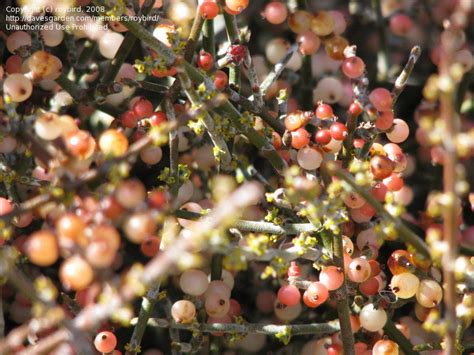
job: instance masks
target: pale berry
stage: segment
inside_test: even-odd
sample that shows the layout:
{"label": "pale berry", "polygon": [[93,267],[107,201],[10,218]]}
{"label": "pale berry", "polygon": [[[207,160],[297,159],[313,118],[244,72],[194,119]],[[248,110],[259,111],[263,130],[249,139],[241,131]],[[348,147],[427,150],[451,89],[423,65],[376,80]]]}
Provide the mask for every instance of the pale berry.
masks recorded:
{"label": "pale berry", "polygon": [[348,77],[352,79],[354,79],[359,77],[364,73],[365,67],[365,63],[360,57],[354,56],[351,57],[347,58],[342,62],[341,68],[344,74]]}
{"label": "pale berry", "polygon": [[282,3],[278,1],[272,1],[266,5],[264,10],[263,15],[265,18],[269,23],[277,25],[283,23],[286,19],[288,15],[288,11],[285,5],[285,4]]}

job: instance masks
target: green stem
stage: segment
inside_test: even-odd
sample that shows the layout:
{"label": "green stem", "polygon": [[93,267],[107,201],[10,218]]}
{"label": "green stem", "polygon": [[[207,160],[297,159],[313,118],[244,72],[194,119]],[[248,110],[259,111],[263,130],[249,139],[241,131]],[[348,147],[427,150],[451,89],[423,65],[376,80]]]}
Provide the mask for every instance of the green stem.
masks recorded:
{"label": "green stem", "polygon": [[414,346],[400,331],[394,324],[391,319],[388,319],[384,327],[385,334],[389,336],[394,342],[396,342],[406,355],[416,355],[420,352],[413,350]]}
{"label": "green stem", "polygon": [[[231,15],[224,11],[223,12],[224,20],[229,43],[230,46],[239,42],[239,32],[235,16]],[[229,73],[229,83],[237,89],[237,91],[240,86],[240,65],[230,66]],[[224,5],[223,1],[220,2]]]}
{"label": "green stem", "polygon": [[347,167],[352,158],[354,146],[353,145],[353,140],[354,134],[357,124],[357,117],[352,115],[353,114],[348,113],[347,119],[347,123],[348,135],[344,141],[344,148],[343,161],[344,167]]}
{"label": "green stem", "polygon": [[421,54],[421,48],[418,46],[414,46],[410,52],[410,56],[404,68],[397,78],[395,82],[394,87],[392,91],[393,99],[393,104],[394,106],[399,96],[406,86],[413,69]]}
{"label": "green stem", "polygon": [[[223,137],[219,133],[215,131],[215,125],[213,120],[207,111],[202,116],[202,121],[214,145],[218,152],[217,155],[215,154],[216,159],[220,162],[223,169],[227,171],[230,167],[232,159],[231,154]],[[200,107],[204,105],[204,104],[199,97],[192,87],[191,81],[185,72],[178,74],[181,85],[192,105],[196,107]]]}
{"label": "green stem", "polygon": [[[227,99],[218,110],[220,111],[229,118],[234,126],[247,137],[252,144],[260,150],[263,156],[267,158],[276,170],[280,173],[282,173],[286,166],[285,162],[277,153],[273,146],[269,141],[269,140],[260,134],[252,127],[245,126],[241,121],[241,114]],[[206,86],[213,86],[212,82],[210,82],[208,78],[204,77],[202,73],[188,63],[184,62],[183,65],[192,81],[196,83],[201,82],[205,82]]]}
{"label": "green stem", "polygon": [[429,249],[425,242],[404,224],[401,219],[393,216],[386,211],[381,203],[371,194],[367,190],[356,183],[353,178],[342,170],[333,162],[328,162],[326,165],[328,171],[350,185],[353,189],[356,192],[372,205],[378,214],[393,223],[399,233],[400,238],[406,243],[410,244],[426,257],[430,257]]}
{"label": "green stem", "polygon": [[[232,227],[244,232],[266,233],[278,235],[295,235],[307,232],[315,232],[320,230],[321,228],[310,223],[297,223],[278,225],[267,222],[244,220],[237,220],[232,225]],[[175,216],[179,218],[195,220],[203,216],[202,214],[183,210],[175,210]]]}
{"label": "green stem", "polygon": [[301,96],[301,102],[303,109],[308,110],[312,109],[313,105],[313,99],[312,92],[313,88],[312,81],[313,77],[312,72],[312,55],[307,55],[303,57],[303,61],[301,71],[301,89],[302,87]]}
{"label": "green stem", "polygon": [[77,102],[80,102],[84,97],[84,91],[71,80],[69,79],[65,73],[61,73],[59,77],[55,80],[61,87],[63,89],[68,93],[70,94],[73,99]]}
{"label": "green stem", "polygon": [[240,106],[245,110],[255,114],[262,118],[262,120],[278,133],[282,136],[285,132],[285,128],[282,122],[271,115],[268,109],[264,106],[259,107],[256,104],[237,92],[227,87],[223,92],[229,95],[229,100],[236,104]]}
{"label": "green stem", "polygon": [[[336,301],[337,309],[341,332],[342,344],[343,342],[344,355],[354,355],[354,339],[350,319],[350,312],[349,297],[348,295],[346,282],[345,279],[343,283],[337,291],[337,296]],[[335,234],[333,238],[333,258],[336,266],[337,266],[344,270],[344,254],[341,234]]]}
{"label": "green stem", "polygon": [[[179,155],[179,137],[177,133],[177,127],[169,132],[169,138],[170,162],[170,175],[173,179],[170,189],[171,193],[175,198],[178,194],[179,188],[179,173],[178,169],[179,165],[178,163]],[[174,107],[170,99],[166,97],[164,101],[164,108],[167,116],[170,122],[177,122]]]}
{"label": "green stem", "polygon": [[180,324],[163,319],[152,318],[149,322],[150,327],[151,326],[162,328],[168,328],[170,327],[179,329],[192,331],[196,329],[202,332],[244,333],[256,333],[270,335],[276,335],[276,334],[289,331],[291,335],[315,335],[324,336],[333,334],[339,331],[339,322],[336,320],[325,323],[293,324],[284,325],[253,323],[248,323],[240,324],[236,323],[226,324],[217,323],[209,324],[205,323],[195,324]]}
{"label": "green stem", "polygon": [[[297,43],[289,48],[287,52],[283,58],[275,65],[270,73],[266,77],[262,83],[261,82],[260,88],[262,95],[265,96],[266,92],[270,87],[278,78],[281,74],[290,60],[294,52],[297,50],[298,46]],[[309,78],[305,78],[306,80],[310,80]]]}
{"label": "green stem", "polygon": [[211,54],[214,59],[216,59],[215,46],[214,20],[205,20],[203,28],[203,32],[202,34],[203,38],[202,41],[203,49],[207,52]]}
{"label": "green stem", "polygon": [[97,46],[97,42],[88,40],[87,39],[80,54],[77,59],[76,68],[79,69],[85,69],[90,59],[94,54],[96,50]]}
{"label": "green stem", "polygon": [[[211,267],[211,280],[222,280],[222,268],[223,254],[215,254],[212,256]],[[216,355],[220,353],[220,338],[216,337],[211,334],[209,341],[209,352]]]}
{"label": "green stem", "polygon": [[133,331],[129,346],[129,350],[127,350],[126,355],[132,355],[140,353],[140,345],[145,331],[149,320],[151,317],[157,301],[160,290],[160,283],[158,283],[151,288],[143,298],[138,318]]}
{"label": "green stem", "polygon": [[[108,84],[115,80],[115,78],[120,69],[120,68],[125,61],[132,50],[137,40],[134,34],[128,31],[115,57],[111,62],[102,78],[101,83]],[[153,0],[146,0],[140,10],[139,15],[148,15],[153,8],[155,1]]]}

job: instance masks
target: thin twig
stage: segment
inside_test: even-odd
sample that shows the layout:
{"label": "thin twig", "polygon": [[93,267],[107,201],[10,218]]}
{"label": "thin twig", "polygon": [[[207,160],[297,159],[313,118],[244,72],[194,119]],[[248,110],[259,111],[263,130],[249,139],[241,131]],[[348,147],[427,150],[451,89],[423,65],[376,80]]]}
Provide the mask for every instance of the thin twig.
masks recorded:
{"label": "thin twig", "polygon": [[260,89],[263,96],[265,96],[268,90],[272,84],[276,81],[283,71],[293,55],[293,53],[298,49],[298,44],[295,44],[290,47],[285,55],[274,67],[261,84]]}
{"label": "thin twig", "polygon": [[406,355],[415,355],[419,354],[418,351],[413,350],[413,344],[411,344],[410,340],[405,337],[395,325],[391,319],[388,319],[384,327],[385,334],[389,336],[393,341],[397,343]]}
{"label": "thin twig", "polygon": [[247,70],[251,89],[253,93],[254,100],[258,108],[264,105],[263,97],[261,91],[259,82],[255,68],[253,64],[252,58],[248,49],[246,51],[246,56],[244,60],[244,65]]}
{"label": "thin twig", "polygon": [[364,188],[358,185],[353,178],[342,170],[333,162],[328,162],[326,165],[328,172],[340,178],[350,185],[353,189],[356,192],[369,203],[370,203],[377,213],[393,223],[398,232],[400,237],[405,243],[409,243],[419,252],[426,257],[430,257],[429,249],[425,242],[405,225],[400,218],[396,218],[387,212],[382,204],[371,194]]}
{"label": "thin twig", "polygon": [[[273,146],[268,139],[261,135],[252,127],[248,127],[241,122],[241,114],[231,103],[226,100],[218,109],[222,114],[227,116],[235,127],[247,137],[252,144],[260,150],[263,156],[267,158],[275,169],[280,173],[283,171],[286,166],[286,162],[279,156]],[[192,81],[196,83],[202,82],[214,89],[213,83],[194,67],[188,63],[184,62],[183,65]]]}
{"label": "thin twig", "polygon": [[[351,325],[350,316],[349,296],[348,295],[346,282],[345,279],[343,283],[337,291],[336,303],[341,332],[341,336],[343,345],[343,350],[345,355],[355,355],[354,346],[354,338]],[[334,234],[333,239],[333,260],[337,266],[344,270],[344,251],[342,243],[342,234]]]}
{"label": "thin twig", "polygon": [[399,96],[406,86],[409,78],[413,69],[421,54],[421,48],[418,46],[414,46],[411,51],[409,58],[404,68],[395,81],[394,87],[393,87],[392,91],[393,101],[393,105],[397,101]]}
{"label": "thin twig", "polygon": [[[232,227],[244,232],[268,233],[278,235],[295,235],[307,232],[315,232],[322,228],[309,223],[294,223],[278,225],[268,222],[245,220],[236,220],[232,225]],[[175,213],[176,217],[186,219],[194,220],[200,218],[201,214],[185,210],[177,210]]]}
{"label": "thin twig", "polygon": [[[208,112],[207,112],[202,115],[202,121],[215,147],[218,151],[217,155],[218,159],[217,159],[221,164],[221,165],[224,170],[229,170],[232,159],[232,156],[223,137],[219,133],[215,131],[215,127],[214,122]],[[200,107],[204,105],[198,95],[192,87],[191,81],[185,72],[178,74],[181,84],[181,86],[185,92],[192,105],[196,107]]]}
{"label": "thin twig", "polygon": [[337,320],[325,323],[291,324],[286,325],[268,324],[261,324],[249,323],[239,324],[235,323],[227,324],[216,323],[210,324],[205,323],[197,324],[179,324],[174,322],[170,322],[165,319],[157,319],[155,318],[150,320],[149,325],[162,328],[167,328],[171,327],[179,329],[192,331],[197,330],[201,332],[212,332],[235,333],[256,333],[270,335],[275,335],[284,332],[288,332],[292,335],[304,335],[309,334],[322,336],[325,335],[330,335],[339,331],[339,325]]}
{"label": "thin twig", "polygon": [[223,91],[229,95],[229,100],[240,106],[245,110],[255,114],[261,117],[263,121],[269,125],[274,130],[281,135],[283,135],[285,131],[285,127],[281,121],[273,117],[265,106],[258,107],[254,101],[251,101],[242,95],[235,91],[229,88],[228,88]]}
{"label": "thin twig", "polygon": [[[229,43],[229,46],[239,43],[239,30],[237,25],[236,16],[229,14],[225,11],[223,11],[224,20],[227,34]],[[240,65],[236,65],[229,68],[229,84],[235,88],[238,92],[240,85]],[[225,1],[221,0],[222,7],[225,6]]]}
{"label": "thin twig", "polygon": [[[443,191],[444,195],[443,212],[443,241],[446,248],[442,258],[444,290],[445,318],[447,326],[447,331],[445,336],[446,354],[454,354],[456,351],[456,329],[459,321],[456,315],[456,307],[457,303],[456,286],[454,270],[456,257],[458,252],[457,247],[458,219],[457,212],[460,208],[456,191],[458,158],[455,141],[460,128],[460,122],[459,117],[454,108],[455,101],[455,82],[450,73],[453,57],[453,51],[450,44],[446,44],[443,48],[439,67],[440,79],[450,83],[447,87],[440,90],[440,118],[444,123],[443,147],[445,152],[445,157],[443,165]],[[450,31],[450,28],[444,31]]]}
{"label": "thin twig", "polygon": [[202,33],[202,43],[203,49],[207,52],[211,54],[214,59],[216,58],[215,47],[215,41],[214,24],[214,20],[205,20]]}
{"label": "thin twig", "polygon": [[[117,52],[117,54],[114,59],[111,60],[109,65],[106,71],[101,79],[101,84],[109,84],[114,80],[122,65],[130,53],[134,46],[138,38],[131,32],[127,32],[124,39]],[[148,15],[153,8],[155,1],[153,0],[146,0],[140,10],[139,15]]]}

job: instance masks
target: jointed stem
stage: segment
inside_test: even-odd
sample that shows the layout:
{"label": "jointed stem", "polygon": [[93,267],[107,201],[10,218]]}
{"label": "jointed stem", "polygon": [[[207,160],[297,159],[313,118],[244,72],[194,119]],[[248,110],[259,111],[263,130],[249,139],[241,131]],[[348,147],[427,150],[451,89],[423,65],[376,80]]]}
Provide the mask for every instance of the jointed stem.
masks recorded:
{"label": "jointed stem", "polygon": [[216,323],[210,324],[202,323],[197,325],[193,324],[183,324],[171,323],[164,319],[158,319],[150,319],[149,325],[162,328],[166,328],[170,327],[180,329],[194,331],[192,330],[197,330],[201,332],[212,332],[235,333],[257,333],[271,335],[275,335],[285,331],[289,331],[291,335],[302,335],[309,334],[323,336],[334,334],[339,330],[339,322],[336,320],[326,323],[292,324],[286,325],[264,324],[255,324],[251,323],[237,324],[238,323],[224,324]]}
{"label": "jointed stem", "polygon": [[416,355],[420,352],[413,350],[413,344],[400,332],[391,319],[388,319],[384,327],[384,331],[393,341],[397,343],[406,355]]}
{"label": "jointed stem", "polygon": [[397,230],[401,239],[405,242],[410,244],[426,257],[430,257],[430,253],[428,247],[424,241],[404,224],[401,219],[395,217],[388,213],[380,202],[364,188],[358,185],[352,177],[337,167],[335,163],[329,161],[326,166],[328,171],[346,182],[362,197],[369,203],[371,204],[378,214],[393,223]]}
{"label": "jointed stem", "polygon": [[[345,279],[343,283],[337,291],[337,300],[336,300],[338,316],[340,324],[342,341],[343,343],[344,355],[354,355],[354,339],[350,319],[350,314],[349,297],[346,286]],[[335,234],[333,238],[333,257],[335,265],[339,267],[343,270],[344,268],[344,254],[342,242],[342,234]]]}

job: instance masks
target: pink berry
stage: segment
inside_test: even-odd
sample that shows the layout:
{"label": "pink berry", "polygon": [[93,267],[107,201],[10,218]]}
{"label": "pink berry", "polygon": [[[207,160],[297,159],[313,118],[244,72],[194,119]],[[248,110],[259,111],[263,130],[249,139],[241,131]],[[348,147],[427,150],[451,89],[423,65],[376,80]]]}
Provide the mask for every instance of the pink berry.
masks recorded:
{"label": "pink berry", "polygon": [[330,291],[336,290],[341,287],[344,280],[344,274],[342,270],[335,266],[328,266],[321,270],[319,277],[320,282]]}
{"label": "pink berry", "polygon": [[344,74],[348,77],[352,79],[354,79],[360,77],[363,73],[365,69],[365,64],[361,58],[356,56],[351,57],[347,58],[343,61],[341,68]]}
{"label": "pink berry", "polygon": [[376,120],[375,123],[376,128],[382,131],[385,131],[391,128],[394,120],[394,116],[392,111],[390,110],[382,112]]}
{"label": "pink berry", "polygon": [[369,262],[366,259],[358,257],[360,258],[354,258],[349,265],[348,270],[348,276],[350,280],[354,282],[361,283],[365,281],[370,277],[371,269]]}
{"label": "pink berry", "polygon": [[370,101],[378,111],[387,111],[391,109],[393,100],[391,93],[387,89],[383,88],[376,88],[370,93],[369,98]]}
{"label": "pink berry", "polygon": [[283,285],[285,286],[281,286],[278,292],[277,297],[278,301],[282,304],[288,306],[294,306],[299,303],[301,296],[300,292],[298,288],[292,285]]}
{"label": "pink berry", "polygon": [[98,351],[102,353],[107,353],[112,352],[115,348],[117,344],[117,339],[115,335],[111,332],[109,331],[104,331],[96,335],[94,342],[94,344],[97,350]]}
{"label": "pink berry", "polygon": [[313,308],[317,307],[324,303],[328,299],[329,295],[328,290],[324,284],[320,282],[312,282],[304,293],[303,298],[304,302],[308,307]]}
{"label": "pink berry", "polygon": [[263,15],[269,23],[277,25],[283,23],[286,19],[288,15],[288,11],[285,5],[282,3],[278,1],[272,1],[266,5]]}
{"label": "pink berry", "polygon": [[395,34],[399,36],[406,36],[413,26],[413,22],[411,18],[408,16],[404,14],[394,14],[390,19],[390,30]]}
{"label": "pink berry", "polygon": [[409,128],[407,124],[404,120],[400,119],[396,118],[398,119],[394,119],[392,129],[388,132],[386,134],[387,137],[391,142],[396,143],[401,143],[405,141],[408,137],[409,135]]}
{"label": "pink berry", "polygon": [[299,48],[300,52],[304,55],[311,55],[317,52],[320,47],[321,43],[321,42],[319,38],[315,33],[310,30],[309,30],[302,33],[297,36],[297,41],[299,44]]}

